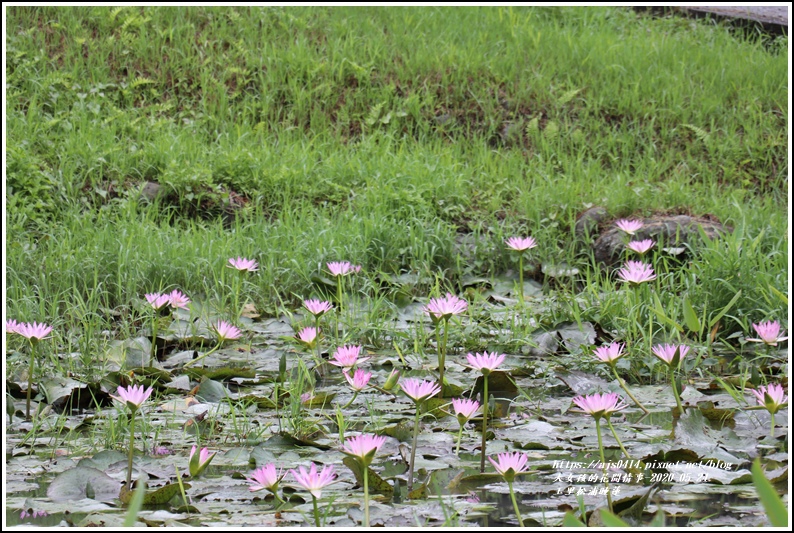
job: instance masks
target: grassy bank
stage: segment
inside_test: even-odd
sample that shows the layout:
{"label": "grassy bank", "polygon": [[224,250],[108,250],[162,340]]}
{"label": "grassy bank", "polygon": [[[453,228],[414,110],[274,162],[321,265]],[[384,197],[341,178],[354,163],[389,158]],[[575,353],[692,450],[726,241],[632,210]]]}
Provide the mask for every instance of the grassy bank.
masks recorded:
{"label": "grassy bank", "polygon": [[[596,295],[614,286],[573,241],[573,221],[591,205],[605,206],[613,218],[668,213],[711,214],[739,232],[668,276],[663,305],[682,322],[681,296],[687,296],[699,314],[712,314],[742,289],[742,297],[726,319],[726,333],[749,329],[750,321],[786,317],[787,270],[787,42],[745,41],[719,26],[673,18],[654,18],[621,8],[205,8],[12,7],[7,10],[7,314],[22,320],[47,320],[82,350],[98,350],[100,330],[122,338],[138,326],[132,304],[146,292],[178,286],[198,300],[224,298],[218,284],[229,256],[255,257],[263,267],[249,294],[264,315],[292,308],[321,288],[313,281],[326,261],[349,260],[363,265],[368,277],[359,289],[368,298],[426,297],[430,290],[448,287],[458,292],[467,276],[493,276],[515,268],[502,242],[510,235],[531,234],[539,241],[532,258],[539,263],[576,265],[585,287],[584,317],[612,324],[621,309],[603,313]],[[145,182],[158,182],[161,192],[154,202],[139,200]],[[407,289],[393,280],[406,272],[417,278]],[[578,302],[557,318],[578,317]]]}

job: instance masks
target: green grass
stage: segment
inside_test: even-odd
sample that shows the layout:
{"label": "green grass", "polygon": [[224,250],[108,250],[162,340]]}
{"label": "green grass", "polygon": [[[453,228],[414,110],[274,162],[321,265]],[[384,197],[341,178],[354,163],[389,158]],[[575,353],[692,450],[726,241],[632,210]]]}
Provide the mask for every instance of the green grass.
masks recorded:
{"label": "green grass", "polygon": [[[363,265],[368,277],[357,289],[383,307],[401,292],[420,300],[433,290],[458,292],[466,275],[493,276],[515,268],[503,243],[506,236],[532,234],[540,245],[530,253],[534,262],[571,263],[582,270],[583,300],[545,319],[594,320],[607,330],[620,330],[627,314],[621,300],[602,296],[616,287],[572,241],[575,217],[591,205],[604,205],[614,217],[660,213],[712,214],[737,232],[696,252],[691,263],[660,275],[661,298],[673,321],[684,322],[680,297],[687,296],[698,315],[721,309],[739,289],[743,296],[723,321],[724,337],[763,319],[787,320],[787,305],[774,292],[787,293],[787,40],[739,37],[724,26],[672,17],[655,18],[624,8],[311,8],[9,7],[7,13],[7,315],[54,324],[59,345],[85,354],[103,352],[107,339],[132,337],[146,325],[135,305],[146,292],[177,287],[199,301],[224,302],[228,295],[224,265],[230,256],[257,258],[261,269],[246,294],[266,316],[299,307],[301,299],[320,293],[313,279],[327,261],[346,260]],[[153,205],[138,198],[145,181],[159,182],[163,194]],[[407,290],[392,281],[406,271],[417,277]],[[650,303],[643,303],[638,316],[651,317]],[[656,322],[650,336],[669,330]]]}

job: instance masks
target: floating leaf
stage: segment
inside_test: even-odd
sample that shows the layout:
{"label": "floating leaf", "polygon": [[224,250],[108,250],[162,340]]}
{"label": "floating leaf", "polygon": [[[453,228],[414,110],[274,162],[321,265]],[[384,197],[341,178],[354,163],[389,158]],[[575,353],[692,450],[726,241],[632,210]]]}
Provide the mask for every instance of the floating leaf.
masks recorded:
{"label": "floating leaf", "polygon": [[40,386],[44,393],[48,403],[55,409],[59,411],[66,409],[78,409],[90,407],[98,396],[104,396],[98,384],[89,385],[70,378],[65,377],[61,378],[56,377],[43,381]]}
{"label": "floating leaf", "polygon": [[54,501],[59,502],[84,499],[89,497],[89,492],[91,499],[99,501],[111,501],[119,496],[120,488],[120,483],[98,469],[84,466],[79,466],[61,473],[55,477],[47,489],[47,496]]}
{"label": "floating leaf", "polygon": [[[393,486],[383,479],[375,472],[371,468],[367,467],[368,475],[368,485],[370,493],[379,493],[391,496],[393,492]],[[343,464],[349,468],[354,475],[359,486],[363,487],[364,482],[363,475],[363,469],[361,463],[353,457],[347,456],[342,460]]]}
{"label": "floating leaf", "polygon": [[104,450],[95,454],[90,458],[83,458],[78,463],[78,467],[89,467],[98,469],[102,471],[106,470],[111,465],[123,461],[127,461],[128,457],[126,454],[116,450]]}
{"label": "floating leaf", "polygon": [[220,383],[210,379],[204,378],[201,383],[196,394],[196,397],[207,403],[217,403],[228,396],[228,390]]}
{"label": "floating leaf", "polygon": [[427,496],[427,485],[423,484],[415,488],[409,492],[407,496],[409,500],[425,499]]}
{"label": "floating leaf", "polygon": [[146,337],[139,337],[130,339],[111,341],[109,348],[105,355],[106,360],[117,364],[117,368],[132,368],[147,367],[152,363],[151,356],[151,340]]}
{"label": "floating leaf", "polygon": [[[169,483],[152,492],[147,492],[144,496],[143,501],[143,505],[165,505],[175,496],[181,493],[179,483]],[[135,491],[131,490],[124,484],[118,496],[121,501],[125,504],[129,504],[134,497]],[[192,487],[187,482],[181,485],[186,489]],[[135,483],[145,483],[142,479]]]}

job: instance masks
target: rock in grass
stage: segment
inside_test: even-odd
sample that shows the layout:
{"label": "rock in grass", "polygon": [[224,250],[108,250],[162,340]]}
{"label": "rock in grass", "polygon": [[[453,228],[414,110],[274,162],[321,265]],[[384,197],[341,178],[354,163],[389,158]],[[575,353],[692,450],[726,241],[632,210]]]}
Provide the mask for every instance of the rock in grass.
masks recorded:
{"label": "rock in grass", "polygon": [[[732,228],[725,227],[713,217],[699,217],[687,215],[657,215],[646,218],[640,218],[644,224],[631,239],[636,240],[652,239],[656,244],[657,249],[676,248],[697,247],[702,241],[701,230],[710,239],[718,238],[723,233],[732,231]],[[601,222],[602,232],[593,244],[594,257],[599,262],[609,266],[619,263],[622,259],[622,254],[627,240],[625,233],[613,224],[605,225]]]}

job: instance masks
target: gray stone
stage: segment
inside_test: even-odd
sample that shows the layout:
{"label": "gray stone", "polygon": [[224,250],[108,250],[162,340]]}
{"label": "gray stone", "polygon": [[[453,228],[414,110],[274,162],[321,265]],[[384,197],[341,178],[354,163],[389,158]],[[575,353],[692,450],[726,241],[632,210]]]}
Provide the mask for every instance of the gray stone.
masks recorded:
{"label": "gray stone", "polygon": [[588,235],[593,236],[597,235],[601,224],[608,218],[608,211],[603,207],[597,206],[589,209],[579,216],[575,224],[575,234],[578,239],[585,239]]}
{"label": "gray stone", "polygon": [[629,239],[624,232],[613,225],[605,229],[593,245],[595,259],[600,262],[611,266],[621,260],[621,255],[625,247],[625,243],[631,240],[653,239],[658,247],[673,247],[697,246],[701,240],[699,226],[710,239],[718,238],[721,233],[732,231],[732,228],[726,228],[720,222],[707,218],[684,215],[659,216],[642,219],[644,226]]}
{"label": "gray stone", "polygon": [[162,186],[155,182],[146,182],[143,187],[141,191],[141,197],[151,202],[158,198],[162,194],[161,189],[162,191]]}

